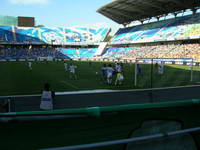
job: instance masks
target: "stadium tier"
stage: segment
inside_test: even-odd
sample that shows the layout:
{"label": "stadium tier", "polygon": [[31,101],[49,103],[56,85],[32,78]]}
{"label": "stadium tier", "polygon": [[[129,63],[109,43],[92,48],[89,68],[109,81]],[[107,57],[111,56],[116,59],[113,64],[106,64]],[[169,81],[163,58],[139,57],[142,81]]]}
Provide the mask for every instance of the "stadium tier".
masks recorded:
{"label": "stadium tier", "polygon": [[76,59],[80,58],[84,59],[85,58],[89,58],[94,57],[97,50],[97,48],[93,48],[87,49],[82,48],[80,49],[63,49],[62,48],[61,53],[68,57],[72,59]]}
{"label": "stadium tier", "polygon": [[[15,26],[14,31],[13,33],[16,38],[16,42],[21,43],[31,43],[29,42],[38,43],[46,43],[43,41],[44,40],[40,38],[39,30],[36,28],[28,28],[20,27],[16,27]],[[14,40],[13,42],[15,42]]]}
{"label": "stadium tier", "polygon": [[131,50],[132,52],[133,48],[109,48],[109,50],[108,48],[103,56],[105,58],[121,58],[128,55],[130,52]]}
{"label": "stadium tier", "polygon": [[29,59],[33,59],[38,60],[43,58],[45,59],[49,58],[54,59],[81,59],[94,57],[97,50],[97,48],[91,48],[85,49],[87,48],[75,49],[64,49],[58,48],[54,49],[50,48],[34,48],[28,49],[22,48],[3,48],[1,49],[0,50],[0,60],[4,60]]}
{"label": "stadium tier", "polygon": [[145,58],[194,58],[194,61],[200,61],[200,44],[165,44],[167,45],[145,46],[138,46],[126,48],[109,48],[102,57],[105,58],[121,58],[126,59]]}
{"label": "stadium tier", "polygon": [[[200,60],[200,44],[166,44],[164,45],[154,45],[138,46],[128,47],[114,48],[110,48],[106,49],[104,53],[101,57],[102,58],[115,59],[126,59],[133,60],[137,58],[193,58],[195,62],[199,62]],[[54,49],[50,48],[40,48],[34,47],[30,49],[28,48],[20,48],[14,47],[16,48],[1,48],[0,51],[0,60],[24,59],[34,59],[45,58],[49,57],[59,59],[84,59],[96,57],[96,53],[98,49],[99,48],[58,48]]]}
{"label": "stadium tier", "polygon": [[200,38],[200,14],[194,14],[196,15],[191,15],[169,19],[162,21],[155,22],[136,26],[125,28],[119,29],[112,40],[111,44],[131,43],[143,43],[147,42],[166,41],[176,40],[191,39],[196,39]]}
{"label": "stadium tier", "polygon": [[13,27],[9,26],[0,26],[0,42],[5,42],[3,41],[12,42],[14,41],[13,31],[12,33],[13,30]]}
{"label": "stadium tier", "polygon": [[8,60],[25,59],[33,59],[38,60],[44,58],[52,58],[63,59],[70,58],[65,55],[61,53],[60,49],[56,49],[42,48],[34,48],[30,50],[29,49],[19,48],[2,48],[4,49],[0,49],[0,60]]}
{"label": "stadium tier", "polygon": [[9,42],[16,43],[36,43],[43,44],[41,43],[53,44],[57,44],[62,45],[60,44],[80,43],[89,43],[91,44],[98,43],[104,40],[108,33],[110,32],[110,28],[106,27],[90,27],[92,28],[86,27],[73,27],[53,28],[44,27],[38,28],[17,27],[9,26],[0,26],[0,41],[2,42],[6,42],[11,43]]}

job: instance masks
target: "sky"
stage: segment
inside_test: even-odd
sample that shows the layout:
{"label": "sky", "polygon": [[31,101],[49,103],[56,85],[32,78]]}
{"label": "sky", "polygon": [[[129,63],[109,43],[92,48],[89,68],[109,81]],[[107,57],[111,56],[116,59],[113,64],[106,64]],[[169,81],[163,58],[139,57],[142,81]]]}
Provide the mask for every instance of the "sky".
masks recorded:
{"label": "sky", "polygon": [[78,25],[85,25],[106,24],[112,28],[112,32],[113,34],[122,26],[96,12],[99,8],[108,3],[112,1],[113,0],[0,0],[1,4],[0,13],[0,15],[17,16],[24,16],[35,17],[36,21],[36,25],[40,25],[42,24],[49,27],[64,27]]}
{"label": "sky", "polygon": [[26,16],[35,17],[36,21],[36,25],[42,24],[46,26],[53,27],[71,26],[78,25],[89,25],[102,24],[100,23],[106,24],[111,27],[115,30],[119,29],[119,25],[113,21],[96,12],[99,8],[108,3],[112,1],[113,0],[0,0],[1,2],[1,6],[0,13],[1,15],[16,16]]}

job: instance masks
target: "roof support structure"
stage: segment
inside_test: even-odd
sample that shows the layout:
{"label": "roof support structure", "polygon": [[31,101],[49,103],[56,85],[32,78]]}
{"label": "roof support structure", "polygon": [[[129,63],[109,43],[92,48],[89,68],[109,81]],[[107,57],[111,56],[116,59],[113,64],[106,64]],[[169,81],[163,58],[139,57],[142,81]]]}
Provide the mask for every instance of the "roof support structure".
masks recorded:
{"label": "roof support structure", "polygon": [[99,9],[97,11],[102,14],[120,24],[125,24],[129,23],[133,21],[141,20],[145,20],[154,17],[160,17],[160,16],[172,13],[176,16],[179,12],[184,11],[188,9],[191,9],[195,14],[196,10],[200,7],[200,0],[115,0],[106,5]]}

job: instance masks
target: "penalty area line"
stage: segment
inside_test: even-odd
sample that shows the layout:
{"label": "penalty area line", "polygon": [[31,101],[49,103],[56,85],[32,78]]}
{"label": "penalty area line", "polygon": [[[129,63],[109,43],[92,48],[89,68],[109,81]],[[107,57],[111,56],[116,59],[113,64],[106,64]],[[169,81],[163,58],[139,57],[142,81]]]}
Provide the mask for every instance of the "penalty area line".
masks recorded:
{"label": "penalty area line", "polygon": [[73,88],[78,90],[79,88],[76,86],[68,82],[64,81],[60,81],[60,82]]}

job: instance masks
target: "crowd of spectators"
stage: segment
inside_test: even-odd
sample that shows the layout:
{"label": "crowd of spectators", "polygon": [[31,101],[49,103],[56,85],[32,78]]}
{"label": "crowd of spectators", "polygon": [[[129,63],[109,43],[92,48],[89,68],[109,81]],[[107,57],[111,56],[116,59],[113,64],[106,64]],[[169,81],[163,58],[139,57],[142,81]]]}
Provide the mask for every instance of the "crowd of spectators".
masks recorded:
{"label": "crowd of spectators", "polygon": [[45,48],[20,48],[14,47],[12,48],[0,48],[0,57],[1,61],[3,59],[7,60],[12,59],[38,59],[40,57],[50,57],[59,59],[63,59],[67,57],[65,55],[61,53],[59,49]]}
{"label": "crowd of spectators", "polygon": [[[136,46],[132,47],[114,48],[108,48],[104,55],[101,56],[101,58],[116,59],[116,58],[125,59],[129,59],[133,60],[136,58],[194,58],[196,62],[197,60],[199,63],[200,59],[200,43],[195,43],[197,44],[168,44],[156,45]],[[61,59],[70,58],[66,52],[61,49],[49,48],[40,48],[36,47],[30,48],[12,47],[14,48],[0,48],[0,60],[5,59],[3,60],[16,59],[37,59],[41,57],[49,57],[57,59]],[[86,49],[83,54],[85,55],[89,53],[89,48],[87,53]],[[89,56],[92,57],[96,57],[93,55]]]}
{"label": "crowd of spectators", "polygon": [[179,17],[168,19],[158,21],[134,26],[125,28],[120,28],[116,34],[114,36],[111,42],[113,44],[118,44],[139,43],[144,43],[148,42],[165,41],[177,40],[190,39],[195,39],[199,37],[200,25],[200,17],[199,13],[196,14]]}
{"label": "crowd of spectators", "polygon": [[[112,49],[108,49],[109,53],[110,51],[110,56],[108,52],[107,54],[102,57],[110,58],[108,57],[117,58],[114,56],[117,56],[119,58],[128,59],[143,58],[193,58],[197,61],[200,61],[200,44],[165,44],[167,45],[163,45],[143,46],[137,46],[129,48],[128,49],[128,52],[127,52],[122,53],[122,49],[125,51],[127,50],[127,48],[118,48],[113,49],[116,52],[114,53],[111,51]],[[117,49],[118,49],[119,53],[125,55],[118,55]]]}

